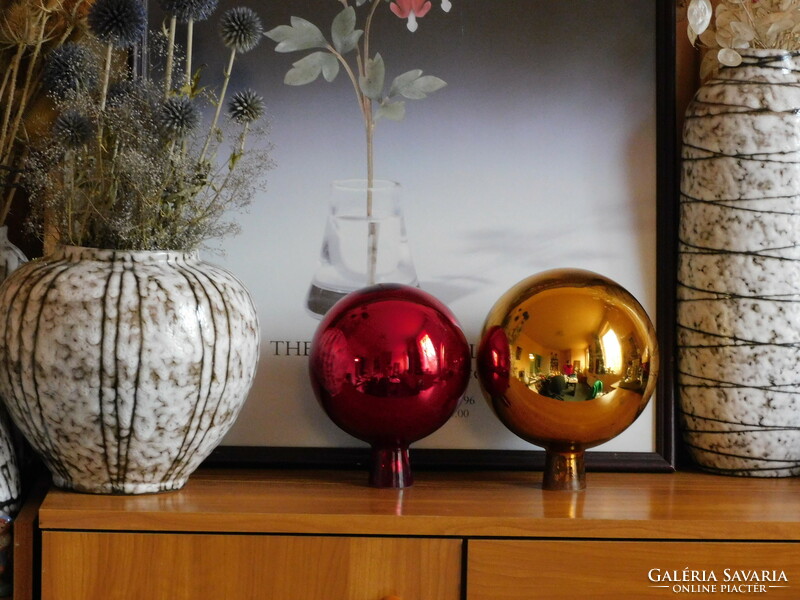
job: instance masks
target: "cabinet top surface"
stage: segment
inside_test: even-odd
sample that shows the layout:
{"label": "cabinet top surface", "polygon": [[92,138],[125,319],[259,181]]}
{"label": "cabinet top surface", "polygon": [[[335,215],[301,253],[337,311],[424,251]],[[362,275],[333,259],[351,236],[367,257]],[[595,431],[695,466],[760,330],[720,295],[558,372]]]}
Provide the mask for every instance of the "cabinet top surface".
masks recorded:
{"label": "cabinet top surface", "polygon": [[183,490],[154,495],[105,497],[51,489],[38,511],[41,529],[266,533],[504,537],[549,537],[619,539],[707,539],[800,540],[800,478],[778,479],[732,478],[685,472],[672,474],[588,473],[586,490],[578,493],[542,491],[540,472],[453,473],[417,472],[415,486],[401,490],[368,488],[364,472],[345,471],[204,469],[195,474]]}

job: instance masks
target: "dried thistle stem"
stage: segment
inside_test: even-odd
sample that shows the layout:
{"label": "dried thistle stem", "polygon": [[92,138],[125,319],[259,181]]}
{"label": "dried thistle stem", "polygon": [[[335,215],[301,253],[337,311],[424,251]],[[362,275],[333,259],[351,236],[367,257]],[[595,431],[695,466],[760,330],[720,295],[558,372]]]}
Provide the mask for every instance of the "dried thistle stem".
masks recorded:
{"label": "dried thistle stem", "polygon": [[7,98],[7,102],[3,116],[3,121],[2,130],[0,130],[0,148],[5,148],[7,136],[8,135],[12,109],[14,103],[13,99],[16,93],[16,81],[25,47],[23,44],[19,44],[17,52],[14,57],[11,65],[9,69],[10,77],[10,84]]}
{"label": "dried thistle stem", "polygon": [[21,94],[21,98],[13,124],[11,128],[11,133],[6,141],[7,148],[0,147],[3,151],[3,156],[7,156],[10,153],[15,141],[27,103],[29,93],[34,70],[39,56],[44,39],[45,30],[48,19],[47,13],[41,13],[41,24],[33,54],[29,61],[25,76],[25,80]]}
{"label": "dried thistle stem", "polygon": [[[109,43],[106,48],[105,63],[103,74],[103,80],[101,86],[101,93],[99,105],[100,112],[103,112],[105,109],[112,65],[113,51],[113,45]],[[98,139],[101,139],[102,135],[102,128],[98,129],[99,134]]]}
{"label": "dried thistle stem", "polygon": [[175,38],[176,32],[177,18],[173,15],[171,18],[168,33],[168,40],[167,53],[165,65],[165,78],[164,91],[165,98],[169,97],[171,91],[172,81],[172,77],[174,65]]}
{"label": "dried thistle stem", "polygon": [[224,72],[224,78],[219,98],[217,100],[215,113],[207,136],[198,160],[199,165],[203,163],[212,138],[215,134],[224,101],[231,75],[235,58],[237,53],[235,47],[231,52],[227,66]]}
{"label": "dried thistle stem", "polygon": [[193,43],[193,38],[194,20],[190,18],[187,24],[186,53],[185,84],[188,91],[191,92],[192,84],[192,65]]}
{"label": "dried thistle stem", "polygon": [[3,101],[4,96],[7,85],[8,86],[12,69],[10,68],[4,72],[2,83],[0,85],[0,101],[7,102],[9,106],[11,102],[10,97],[7,101]]}
{"label": "dried thistle stem", "polygon": [[3,202],[2,211],[0,214],[0,223],[5,223],[11,208],[15,194],[21,178],[22,170],[18,169],[14,175],[10,186],[8,186],[8,192]]}

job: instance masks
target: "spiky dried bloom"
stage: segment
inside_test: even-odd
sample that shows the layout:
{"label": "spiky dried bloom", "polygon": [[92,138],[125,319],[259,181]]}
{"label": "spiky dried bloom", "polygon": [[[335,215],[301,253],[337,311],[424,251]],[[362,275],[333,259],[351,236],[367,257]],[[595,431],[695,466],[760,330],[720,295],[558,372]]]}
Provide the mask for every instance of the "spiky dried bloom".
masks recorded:
{"label": "spiky dried bloom", "polygon": [[228,105],[228,114],[231,119],[236,122],[242,124],[255,122],[263,116],[264,112],[264,103],[263,98],[252,89],[248,89],[236,93],[231,99]]}
{"label": "spiky dried bloom", "polygon": [[74,109],[63,111],[56,119],[53,126],[53,135],[56,141],[70,149],[78,148],[88,143],[92,137],[94,131],[94,127],[92,122],[88,116]]}
{"label": "spiky dried bloom", "polygon": [[62,46],[54,49],[47,58],[42,71],[42,84],[47,92],[58,98],[62,98],[81,89],[89,90],[97,83],[98,75],[91,51],[87,46],[68,41]]}
{"label": "spiky dried bloom", "polygon": [[240,54],[250,51],[260,42],[264,32],[260,18],[252,9],[245,7],[235,7],[225,12],[222,18],[220,26],[220,32],[224,45]]}
{"label": "spiky dried bloom", "polygon": [[200,112],[191,99],[185,96],[174,96],[167,99],[162,105],[159,120],[165,130],[175,138],[181,138],[198,127],[200,120]]}
{"label": "spiky dried bloom", "polygon": [[[49,233],[54,230],[62,243],[104,248],[134,250],[192,250],[210,238],[235,232],[237,225],[226,218],[227,212],[244,209],[264,183],[264,173],[271,165],[265,130],[249,125],[230,133],[221,127],[199,128],[204,103],[207,109],[222,104],[210,88],[187,95],[165,94],[164,87],[150,80],[128,80],[124,64],[113,63],[104,104],[98,92],[83,89],[57,100],[55,108],[66,123],[53,130],[52,135],[33,150],[28,181],[29,195],[34,212],[32,226],[42,236],[46,214]],[[85,144],[64,146],[64,128],[73,114],[86,115],[94,127]],[[98,65],[105,65],[102,51],[92,54]],[[224,147],[228,156],[218,156]],[[250,102],[250,114],[257,109]]]}
{"label": "spiky dried bloom", "polygon": [[160,0],[160,6],[165,12],[176,17],[179,21],[184,23],[191,20],[196,21],[202,21],[208,19],[212,13],[216,10],[218,4],[218,0]]}
{"label": "spiky dried bloom", "polygon": [[139,0],[95,0],[88,14],[88,24],[91,31],[98,39],[119,48],[127,48],[132,46],[140,40],[146,28],[146,13],[144,7]]}

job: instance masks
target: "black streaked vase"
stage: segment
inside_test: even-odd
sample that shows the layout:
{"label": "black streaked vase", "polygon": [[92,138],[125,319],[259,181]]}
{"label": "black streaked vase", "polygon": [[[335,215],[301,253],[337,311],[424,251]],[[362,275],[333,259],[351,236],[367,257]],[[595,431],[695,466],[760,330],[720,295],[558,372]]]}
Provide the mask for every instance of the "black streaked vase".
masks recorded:
{"label": "black streaked vase", "polygon": [[148,493],[179,489],[234,423],[252,382],[258,358],[259,340],[257,316],[249,293],[231,273],[199,260],[196,253],[115,251],[63,246],[47,258],[22,265],[0,289],[0,393],[5,399],[12,418],[51,471],[56,486],[91,493]]}
{"label": "black streaked vase", "polygon": [[[4,410],[0,407],[0,513],[14,517],[19,507],[21,489],[21,482],[14,441],[7,415]],[[21,250],[9,241],[6,226],[0,226],[0,284],[21,265],[25,263],[27,259]]]}
{"label": "black streaked vase", "polygon": [[684,438],[693,458],[702,468],[720,474],[769,477],[800,475],[800,52],[743,49],[741,65],[725,68],[700,88],[687,111],[683,140],[679,246],[678,309],[679,380]]}

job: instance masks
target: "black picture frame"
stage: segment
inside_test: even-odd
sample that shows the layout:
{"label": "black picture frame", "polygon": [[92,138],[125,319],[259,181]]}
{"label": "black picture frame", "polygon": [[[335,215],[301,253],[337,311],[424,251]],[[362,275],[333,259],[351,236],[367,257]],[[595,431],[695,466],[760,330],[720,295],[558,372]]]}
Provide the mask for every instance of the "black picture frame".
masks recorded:
{"label": "black picture frame", "polygon": [[[661,369],[657,389],[655,448],[654,452],[587,452],[586,469],[594,471],[639,472],[671,472],[676,470],[677,453],[676,442],[674,343],[677,218],[675,197],[677,192],[677,148],[675,82],[676,15],[674,0],[656,0],[655,38],[656,100],[656,191],[656,286],[657,312],[655,319],[661,362]],[[369,463],[369,447],[342,448],[245,446],[219,446],[204,463],[208,467],[360,468]],[[542,470],[544,463],[544,450],[514,450],[412,449],[413,468],[460,470]]]}

